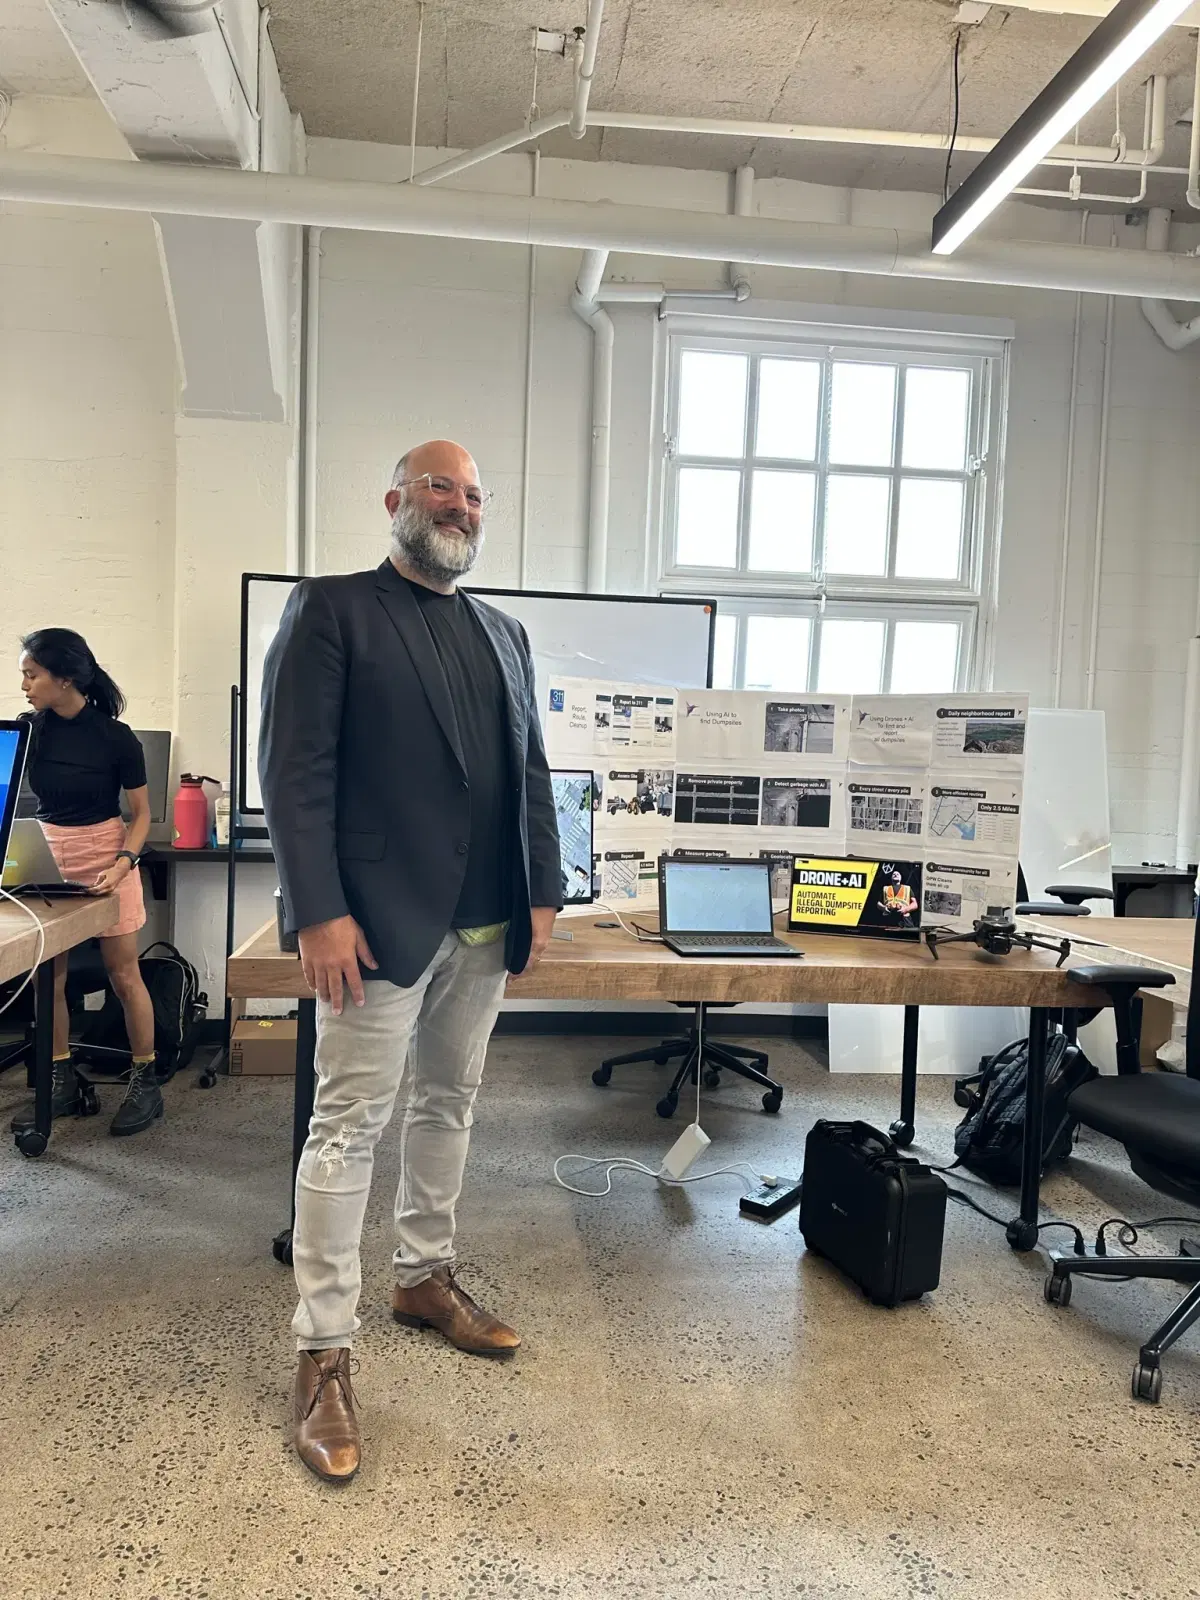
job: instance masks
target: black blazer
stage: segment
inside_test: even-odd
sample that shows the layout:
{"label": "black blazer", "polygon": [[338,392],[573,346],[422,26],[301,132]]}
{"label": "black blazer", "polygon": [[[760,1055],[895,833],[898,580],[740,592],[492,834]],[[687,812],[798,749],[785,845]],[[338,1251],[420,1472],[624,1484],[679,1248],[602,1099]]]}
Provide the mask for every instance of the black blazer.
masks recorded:
{"label": "black blazer", "polygon": [[[426,968],[449,929],[465,876],[470,796],[455,714],[444,670],[421,612],[405,581],[387,560],[375,571],[299,580],[290,596],[263,671],[259,774],[289,932],[350,913],[361,926],[384,978],[409,988]],[[513,973],[524,968],[531,946],[530,905],[561,908],[561,871],[555,807],[536,705],[533,667],[527,636],[517,620],[465,594],[493,648],[503,679],[516,794],[512,913],[506,945],[506,964]]]}

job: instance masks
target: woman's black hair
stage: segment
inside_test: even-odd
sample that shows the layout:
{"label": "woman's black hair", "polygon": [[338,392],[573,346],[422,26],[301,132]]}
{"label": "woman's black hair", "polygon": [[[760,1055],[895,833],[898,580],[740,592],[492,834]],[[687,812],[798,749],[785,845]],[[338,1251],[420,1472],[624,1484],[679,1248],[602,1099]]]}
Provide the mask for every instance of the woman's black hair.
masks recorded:
{"label": "woman's black hair", "polygon": [[21,640],[22,648],[39,666],[59,679],[70,681],[93,707],[109,718],[119,718],[126,708],[125,697],[110,675],[100,667],[85,639],[77,632],[61,628],[47,628],[34,631]]}

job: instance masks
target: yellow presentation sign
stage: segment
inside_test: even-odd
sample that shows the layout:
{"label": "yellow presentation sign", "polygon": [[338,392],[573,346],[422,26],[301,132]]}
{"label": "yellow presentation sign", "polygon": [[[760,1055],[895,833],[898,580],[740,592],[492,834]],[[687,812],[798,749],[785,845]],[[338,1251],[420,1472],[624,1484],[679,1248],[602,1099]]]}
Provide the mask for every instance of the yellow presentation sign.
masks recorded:
{"label": "yellow presentation sign", "polygon": [[921,863],[908,861],[869,861],[844,858],[795,857],[793,864],[789,924],[792,931],[864,932],[916,937],[920,925]]}

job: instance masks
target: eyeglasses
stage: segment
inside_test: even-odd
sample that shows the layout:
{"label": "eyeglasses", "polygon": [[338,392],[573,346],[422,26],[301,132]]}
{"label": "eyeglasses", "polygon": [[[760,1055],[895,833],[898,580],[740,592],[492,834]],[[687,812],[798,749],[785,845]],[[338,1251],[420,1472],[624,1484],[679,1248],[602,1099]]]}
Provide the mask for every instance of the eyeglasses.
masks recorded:
{"label": "eyeglasses", "polygon": [[401,488],[424,482],[428,484],[430,492],[439,499],[448,499],[454,496],[457,491],[461,490],[469,507],[474,510],[481,510],[491,502],[494,492],[475,485],[461,484],[450,478],[426,473],[411,479],[402,480]]}

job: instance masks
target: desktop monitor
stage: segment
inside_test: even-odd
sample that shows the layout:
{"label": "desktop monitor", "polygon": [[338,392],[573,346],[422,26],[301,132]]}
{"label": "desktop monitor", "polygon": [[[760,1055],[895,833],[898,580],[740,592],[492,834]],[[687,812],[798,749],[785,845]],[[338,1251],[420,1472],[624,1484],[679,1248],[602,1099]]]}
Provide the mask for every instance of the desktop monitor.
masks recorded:
{"label": "desktop monitor", "polygon": [[29,734],[28,723],[0,720],[0,873],[1,875],[17,806],[25,763]]}
{"label": "desktop monitor", "polygon": [[[168,820],[168,793],[172,734],[168,731],[150,730],[133,730],[143,749],[146,767],[148,796],[151,811],[150,824],[162,824]],[[27,773],[21,788],[16,815],[24,818],[36,817],[38,802],[30,787]],[[130,814],[122,796],[121,815],[126,824],[130,819]]]}
{"label": "desktop monitor", "polygon": [[[146,766],[148,795],[151,811],[151,824],[162,824],[168,819],[168,791],[172,734],[168,731],[148,730],[133,730],[143,748]],[[125,821],[129,819],[123,804],[122,813]]]}
{"label": "desktop monitor", "polygon": [[551,775],[560,845],[562,895],[564,907],[574,904],[587,904],[593,902],[593,775],[591,771],[554,770]]}

